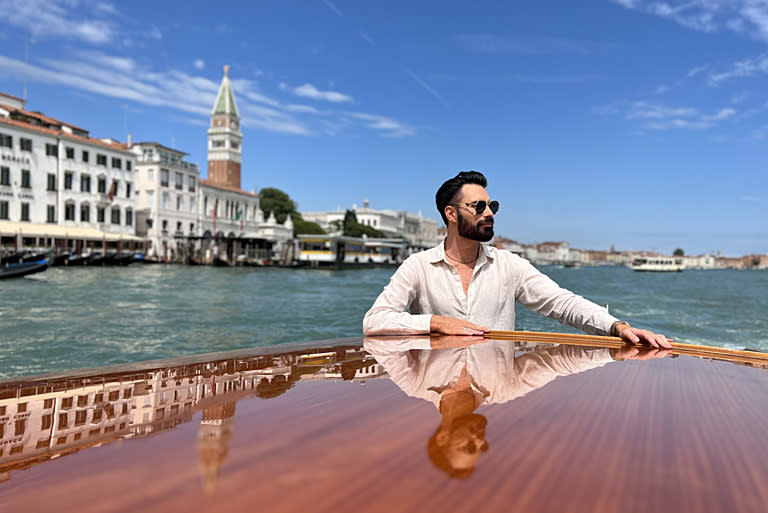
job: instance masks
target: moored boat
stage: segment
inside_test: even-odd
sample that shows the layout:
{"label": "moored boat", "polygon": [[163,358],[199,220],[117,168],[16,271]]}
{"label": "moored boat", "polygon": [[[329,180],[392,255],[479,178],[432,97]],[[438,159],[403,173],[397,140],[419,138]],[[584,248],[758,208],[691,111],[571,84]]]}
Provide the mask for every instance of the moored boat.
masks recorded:
{"label": "moored boat", "polygon": [[0,264],[0,279],[17,278],[45,271],[48,267],[48,260],[44,258],[36,261],[30,261]]}

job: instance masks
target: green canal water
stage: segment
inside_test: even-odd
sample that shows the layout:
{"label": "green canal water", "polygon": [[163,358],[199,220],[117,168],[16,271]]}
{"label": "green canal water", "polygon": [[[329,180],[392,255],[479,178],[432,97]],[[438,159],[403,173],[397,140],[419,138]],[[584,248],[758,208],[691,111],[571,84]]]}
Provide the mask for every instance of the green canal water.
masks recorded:
{"label": "green canal water", "polygon": [[[70,369],[259,346],[362,335],[361,319],[394,271],[390,269],[360,269],[340,271],[135,265],[123,268],[53,268],[36,276],[0,282],[0,379]],[[565,287],[609,308],[611,313],[638,326],[656,330],[683,342],[738,348],[768,349],[768,271],[688,270],[681,273],[637,273],[622,267],[567,269],[546,266],[542,270]],[[536,315],[518,305],[517,330],[576,331]]]}

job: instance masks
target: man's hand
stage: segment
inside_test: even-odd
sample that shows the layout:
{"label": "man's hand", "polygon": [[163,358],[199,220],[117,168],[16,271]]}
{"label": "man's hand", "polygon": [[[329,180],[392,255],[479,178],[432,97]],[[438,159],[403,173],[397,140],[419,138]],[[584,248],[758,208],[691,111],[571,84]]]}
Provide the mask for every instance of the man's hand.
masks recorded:
{"label": "man's hand", "polygon": [[450,335],[483,335],[491,330],[488,328],[474,324],[466,320],[458,319],[444,316],[432,315],[430,323],[430,331]]}
{"label": "man's hand", "polygon": [[632,359],[635,360],[647,360],[666,357],[670,353],[671,349],[649,348],[640,348],[633,346],[624,346],[624,347],[612,349],[610,350],[612,358],[620,361]]}
{"label": "man's hand", "polygon": [[622,339],[636,345],[645,342],[656,348],[672,349],[671,342],[663,335],[652,332],[648,330],[644,330],[631,327],[627,327],[620,332],[619,335]]}

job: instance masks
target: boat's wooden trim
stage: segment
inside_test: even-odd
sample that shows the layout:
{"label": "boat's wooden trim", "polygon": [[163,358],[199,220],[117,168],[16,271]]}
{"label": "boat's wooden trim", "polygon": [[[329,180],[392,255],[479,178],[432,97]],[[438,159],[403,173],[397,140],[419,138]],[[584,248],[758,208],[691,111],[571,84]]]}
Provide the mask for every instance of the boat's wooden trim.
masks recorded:
{"label": "boat's wooden trim", "polygon": [[[493,330],[486,335],[488,338],[525,342],[564,344],[616,348],[626,345],[625,341],[618,337],[603,336],[580,334],[544,332]],[[672,341],[671,354],[686,355],[764,365],[768,365],[768,353],[756,351],[742,350],[681,343]]]}

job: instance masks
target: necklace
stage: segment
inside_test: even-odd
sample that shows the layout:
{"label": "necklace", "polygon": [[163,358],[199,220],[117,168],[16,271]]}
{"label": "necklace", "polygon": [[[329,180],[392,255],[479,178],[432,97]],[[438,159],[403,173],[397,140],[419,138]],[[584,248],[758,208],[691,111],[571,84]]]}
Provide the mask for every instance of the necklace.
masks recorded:
{"label": "necklace", "polygon": [[479,255],[479,249],[478,247],[478,252],[473,259],[465,261],[462,261],[451,256],[446,252],[445,255],[449,258],[455,262],[462,264],[467,264],[476,261]]}

